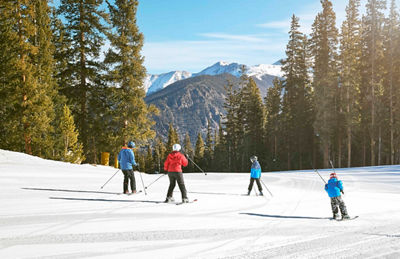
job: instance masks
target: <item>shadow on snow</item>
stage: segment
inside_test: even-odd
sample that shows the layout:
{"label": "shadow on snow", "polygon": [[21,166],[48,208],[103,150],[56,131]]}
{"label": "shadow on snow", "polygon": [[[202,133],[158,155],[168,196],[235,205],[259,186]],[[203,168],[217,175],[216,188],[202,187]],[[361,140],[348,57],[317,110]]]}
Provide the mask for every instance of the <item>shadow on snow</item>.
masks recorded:
{"label": "shadow on snow", "polygon": [[240,213],[240,214],[252,216],[266,217],[269,218],[276,218],[293,219],[331,219],[331,217],[317,217],[299,216],[292,216],[274,215],[261,214],[255,213]]}

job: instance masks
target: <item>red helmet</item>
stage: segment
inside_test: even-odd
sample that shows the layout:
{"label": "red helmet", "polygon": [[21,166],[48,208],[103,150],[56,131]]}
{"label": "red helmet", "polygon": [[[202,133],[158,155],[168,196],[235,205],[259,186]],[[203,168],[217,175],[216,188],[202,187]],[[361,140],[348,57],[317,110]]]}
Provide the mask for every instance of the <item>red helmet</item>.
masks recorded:
{"label": "red helmet", "polygon": [[330,178],[337,178],[337,177],[336,173],[331,173],[330,176]]}

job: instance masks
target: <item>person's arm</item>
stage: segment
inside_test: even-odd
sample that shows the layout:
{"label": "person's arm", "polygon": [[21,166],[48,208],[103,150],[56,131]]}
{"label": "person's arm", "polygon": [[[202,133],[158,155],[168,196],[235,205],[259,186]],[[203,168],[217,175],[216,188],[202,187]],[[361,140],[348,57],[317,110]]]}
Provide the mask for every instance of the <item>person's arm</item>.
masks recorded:
{"label": "person's arm", "polygon": [[131,150],[131,154],[132,154],[131,158],[131,162],[133,166],[137,166],[137,164],[135,160],[135,156],[133,150]]}
{"label": "person's arm", "polygon": [[341,193],[344,194],[344,190],[342,181],[339,180],[338,183],[338,188],[339,188]]}

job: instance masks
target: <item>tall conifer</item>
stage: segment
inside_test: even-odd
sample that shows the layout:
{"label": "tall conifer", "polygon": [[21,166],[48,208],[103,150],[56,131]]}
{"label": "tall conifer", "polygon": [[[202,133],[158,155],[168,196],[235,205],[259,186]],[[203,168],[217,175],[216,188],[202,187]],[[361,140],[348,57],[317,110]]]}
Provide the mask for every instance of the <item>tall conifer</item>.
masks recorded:
{"label": "tall conifer", "polygon": [[342,104],[345,126],[347,157],[347,167],[350,167],[352,163],[352,136],[355,132],[355,128],[359,122],[359,92],[361,81],[360,72],[361,42],[361,21],[359,15],[360,0],[350,0],[346,8],[346,19],[343,23],[341,28],[340,43],[340,64],[339,68],[340,74],[340,80],[342,95]]}
{"label": "tall conifer", "polygon": [[314,62],[313,67],[313,85],[315,96],[315,100],[316,118],[314,124],[315,131],[318,135],[321,142],[323,155],[323,165],[325,168],[329,166],[330,152],[336,121],[335,99],[338,85],[337,80],[337,54],[338,32],[335,26],[335,21],[336,17],[332,7],[331,1],[327,0],[321,0],[323,10],[317,15],[312,26],[311,43],[311,49]]}

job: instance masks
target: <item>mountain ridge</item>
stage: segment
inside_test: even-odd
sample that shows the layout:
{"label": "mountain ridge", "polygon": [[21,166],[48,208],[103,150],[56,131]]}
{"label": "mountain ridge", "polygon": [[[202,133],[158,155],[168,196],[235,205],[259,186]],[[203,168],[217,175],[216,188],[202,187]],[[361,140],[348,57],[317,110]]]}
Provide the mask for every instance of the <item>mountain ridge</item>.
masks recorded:
{"label": "mountain ridge", "polygon": [[146,95],[150,95],[178,81],[193,77],[204,75],[218,75],[227,73],[237,77],[241,77],[241,70],[244,65],[247,76],[248,75],[259,80],[257,81],[263,81],[265,77],[270,85],[270,77],[283,77],[280,60],[271,65],[265,64],[261,64],[252,66],[248,66],[243,64],[220,61],[204,69],[197,73],[192,73],[184,70],[180,71],[171,71],[166,73],[158,74],[148,74],[144,81],[144,88],[146,92]]}

